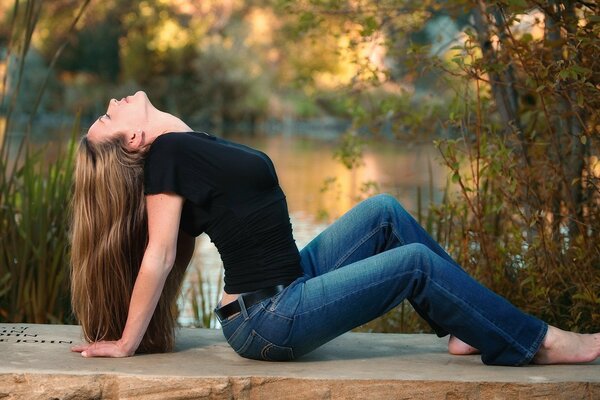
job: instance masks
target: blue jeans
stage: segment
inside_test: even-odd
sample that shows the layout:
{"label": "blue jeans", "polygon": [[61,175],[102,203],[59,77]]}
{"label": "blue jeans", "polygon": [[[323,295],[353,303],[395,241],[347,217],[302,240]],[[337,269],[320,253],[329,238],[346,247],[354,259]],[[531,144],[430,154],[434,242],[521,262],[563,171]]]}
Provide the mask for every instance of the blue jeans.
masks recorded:
{"label": "blue jeans", "polygon": [[526,365],[538,350],[547,331],[547,323],[524,313],[474,280],[461,268],[450,257],[401,206],[396,199],[388,195],[377,195],[360,203],[312,240],[300,253],[304,274],[278,294],[248,308],[240,301],[242,312],[222,321],[223,332],[229,344],[240,355],[247,358],[278,361],[289,360],[302,356],[334,338],[385,313],[407,299],[440,337],[450,333],[481,351],[483,363],[499,365]]}

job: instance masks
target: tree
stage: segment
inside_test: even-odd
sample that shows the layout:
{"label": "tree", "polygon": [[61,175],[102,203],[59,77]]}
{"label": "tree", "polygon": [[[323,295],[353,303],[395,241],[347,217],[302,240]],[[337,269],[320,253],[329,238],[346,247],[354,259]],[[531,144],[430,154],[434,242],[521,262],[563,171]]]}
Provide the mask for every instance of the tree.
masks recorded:
{"label": "tree", "polygon": [[[356,112],[355,125],[377,127],[377,122],[388,121],[396,131],[410,123],[412,131],[428,131],[454,138],[438,142],[444,164],[450,168],[458,196],[448,196],[443,204],[432,206],[430,217],[438,221],[434,233],[466,268],[487,285],[523,308],[557,325],[572,329],[598,330],[600,326],[600,179],[599,45],[600,20],[598,5],[584,1],[539,1],[511,0],[491,2],[461,0],[442,2],[305,0],[300,2],[279,1],[284,10],[297,16],[296,26],[308,34],[327,35],[325,21],[334,21],[339,26],[351,26],[362,34],[355,39],[357,46],[384,37],[386,61],[365,80],[358,73],[347,87],[358,105],[366,94],[391,88],[401,87],[396,96],[389,93],[366,112]],[[449,37],[438,30],[433,36],[427,32],[442,17],[452,19],[456,34]],[[407,111],[406,106],[429,102],[430,93],[438,107],[415,106]],[[355,62],[363,67],[361,73],[370,69],[364,58]],[[410,92],[411,102],[402,101],[405,92]],[[423,116],[408,119],[406,114]]]}

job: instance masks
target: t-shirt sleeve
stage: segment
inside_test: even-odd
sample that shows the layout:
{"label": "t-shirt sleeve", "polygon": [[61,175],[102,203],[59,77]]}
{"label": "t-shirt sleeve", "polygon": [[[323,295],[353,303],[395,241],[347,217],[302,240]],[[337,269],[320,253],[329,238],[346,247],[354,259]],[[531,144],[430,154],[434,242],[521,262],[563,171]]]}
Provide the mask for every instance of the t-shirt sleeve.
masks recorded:
{"label": "t-shirt sleeve", "polygon": [[170,133],[158,137],[152,144],[145,159],[144,170],[144,194],[175,193],[200,206],[209,201],[213,190],[206,178],[208,164],[197,144],[193,139],[177,133]]}

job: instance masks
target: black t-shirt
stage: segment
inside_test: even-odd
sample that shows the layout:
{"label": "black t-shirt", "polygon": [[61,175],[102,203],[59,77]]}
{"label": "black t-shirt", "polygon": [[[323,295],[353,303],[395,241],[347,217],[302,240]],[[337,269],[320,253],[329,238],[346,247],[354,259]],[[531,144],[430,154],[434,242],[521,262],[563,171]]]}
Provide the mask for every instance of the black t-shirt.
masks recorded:
{"label": "black t-shirt", "polygon": [[252,148],[204,133],[190,132],[173,132],[156,137],[145,158],[145,194],[173,192],[185,198],[180,224],[180,228],[194,237],[206,232],[219,251],[225,270],[225,290],[229,293],[242,293],[280,284],[287,284],[302,275],[299,252],[294,241],[285,196],[280,187],[273,164],[267,155]]}

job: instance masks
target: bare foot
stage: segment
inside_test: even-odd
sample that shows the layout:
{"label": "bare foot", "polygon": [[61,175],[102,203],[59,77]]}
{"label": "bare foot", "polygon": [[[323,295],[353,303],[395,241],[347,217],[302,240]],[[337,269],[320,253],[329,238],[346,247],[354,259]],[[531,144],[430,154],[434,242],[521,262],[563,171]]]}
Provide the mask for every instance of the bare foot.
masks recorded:
{"label": "bare foot", "polygon": [[593,361],[600,356],[600,333],[592,334],[581,334],[565,331],[549,325],[547,333],[539,350],[531,361],[536,364],[582,363]]}
{"label": "bare foot", "polygon": [[450,335],[448,346],[448,350],[450,354],[457,355],[466,355],[479,354],[480,352],[479,350],[471,346],[452,335]]}

